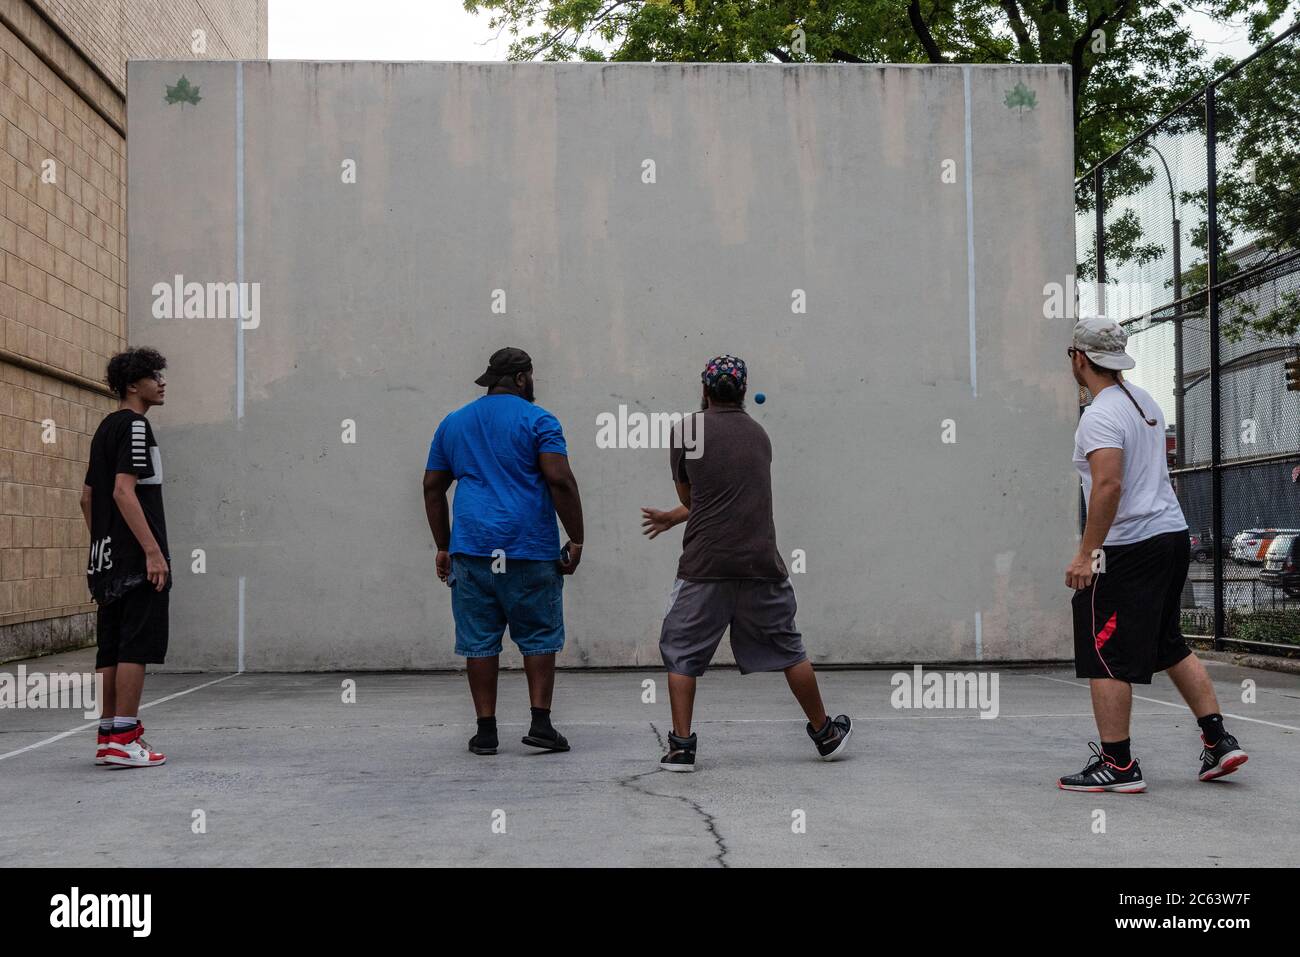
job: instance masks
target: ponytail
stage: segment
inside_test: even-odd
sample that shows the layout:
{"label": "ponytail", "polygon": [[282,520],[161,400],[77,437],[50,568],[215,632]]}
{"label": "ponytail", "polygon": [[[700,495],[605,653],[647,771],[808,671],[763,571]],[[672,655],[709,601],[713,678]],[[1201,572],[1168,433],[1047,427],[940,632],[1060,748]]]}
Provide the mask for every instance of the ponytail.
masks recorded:
{"label": "ponytail", "polygon": [[1142,409],[1136,400],[1116,375],[1115,382],[1129,399],[1148,426],[1154,427],[1158,424],[1157,420],[1147,417]]}
{"label": "ponytail", "polygon": [[1158,421],[1147,416],[1137,401],[1124,385],[1121,380],[1119,371],[1104,368],[1096,364],[1091,358],[1084,355],[1094,372],[1100,375],[1109,375],[1115,383],[1125,394],[1148,426],[1153,427],[1158,426]]}

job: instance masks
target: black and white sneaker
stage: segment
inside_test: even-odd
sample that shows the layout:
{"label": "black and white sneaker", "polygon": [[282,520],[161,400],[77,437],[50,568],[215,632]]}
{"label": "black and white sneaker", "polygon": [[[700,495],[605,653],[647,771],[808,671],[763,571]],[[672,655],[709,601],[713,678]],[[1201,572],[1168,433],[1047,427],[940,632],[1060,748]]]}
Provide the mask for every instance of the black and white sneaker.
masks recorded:
{"label": "black and white sneaker", "polygon": [[1146,785],[1142,777],[1138,761],[1134,758],[1128,766],[1122,768],[1111,761],[1094,742],[1089,744],[1094,758],[1081,772],[1058,779],[1058,787],[1064,790],[1094,792],[1114,791],[1124,793],[1140,793],[1146,791]]}
{"label": "black and white sneaker", "polygon": [[806,730],[815,745],[822,760],[833,761],[843,757],[845,747],[852,732],[852,719],[842,714],[832,718],[828,717],[826,723],[820,730],[814,729],[810,722],[806,724]]}
{"label": "black and white sneaker", "polygon": [[696,767],[695,763],[697,744],[697,736],[694,732],[687,738],[679,737],[670,731],[668,737],[670,751],[661,758],[660,767],[665,770],[673,772],[693,772]]}
{"label": "black and white sneaker", "polygon": [[1199,776],[1200,781],[1210,781],[1232,773],[1248,761],[1248,756],[1240,747],[1236,739],[1225,732],[1215,746],[1209,747],[1202,735],[1203,749],[1201,753],[1202,764]]}

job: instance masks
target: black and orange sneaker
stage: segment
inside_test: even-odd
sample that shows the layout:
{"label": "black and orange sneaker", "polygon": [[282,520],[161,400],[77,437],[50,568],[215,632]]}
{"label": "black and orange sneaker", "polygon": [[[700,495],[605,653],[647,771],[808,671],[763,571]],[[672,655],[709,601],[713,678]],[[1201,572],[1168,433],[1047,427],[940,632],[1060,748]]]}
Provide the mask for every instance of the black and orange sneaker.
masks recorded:
{"label": "black and orange sneaker", "polygon": [[1210,781],[1232,773],[1249,760],[1247,756],[1233,736],[1225,732],[1217,743],[1212,747],[1207,744],[1202,735],[1203,749],[1201,753],[1202,764],[1199,776],[1200,781]]}
{"label": "black and orange sneaker", "polygon": [[821,729],[814,729],[811,723],[806,723],[806,731],[816,747],[820,757],[824,761],[838,760],[844,756],[844,750],[852,732],[852,719],[842,714],[832,718],[828,717],[826,722]]}
{"label": "black and orange sneaker", "polygon": [[1102,752],[1096,743],[1089,743],[1094,758],[1081,772],[1063,777],[1058,780],[1058,787],[1063,790],[1093,792],[1111,791],[1125,793],[1142,793],[1146,788],[1137,759],[1132,759],[1127,767],[1120,767]]}

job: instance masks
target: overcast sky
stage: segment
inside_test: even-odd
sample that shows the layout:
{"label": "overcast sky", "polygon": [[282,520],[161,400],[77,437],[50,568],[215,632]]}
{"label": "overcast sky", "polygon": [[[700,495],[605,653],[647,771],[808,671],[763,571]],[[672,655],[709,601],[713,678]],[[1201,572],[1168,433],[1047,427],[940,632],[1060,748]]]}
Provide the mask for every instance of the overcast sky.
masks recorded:
{"label": "overcast sky", "polygon": [[[509,34],[496,37],[488,25],[488,15],[472,16],[464,11],[460,0],[269,0],[269,51],[271,58],[333,60],[503,60],[508,52]],[[1244,27],[1224,29],[1200,14],[1189,13],[1185,20],[1195,36],[1204,42],[1210,55],[1227,53],[1239,59],[1251,51]],[[1291,13],[1293,17],[1300,3],[1293,3]]]}

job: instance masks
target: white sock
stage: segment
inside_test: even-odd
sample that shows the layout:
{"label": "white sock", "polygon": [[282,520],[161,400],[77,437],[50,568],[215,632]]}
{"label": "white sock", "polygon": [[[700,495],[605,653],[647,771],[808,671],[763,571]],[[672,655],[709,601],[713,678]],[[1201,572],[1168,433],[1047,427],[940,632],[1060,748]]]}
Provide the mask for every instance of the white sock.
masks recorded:
{"label": "white sock", "polygon": [[113,720],[113,727],[115,732],[120,732],[134,727],[138,719],[134,716],[126,717],[118,715]]}
{"label": "white sock", "polygon": [[100,733],[105,734],[111,733],[114,728],[114,718],[110,717],[105,718],[101,718],[99,722],[99,729]]}

